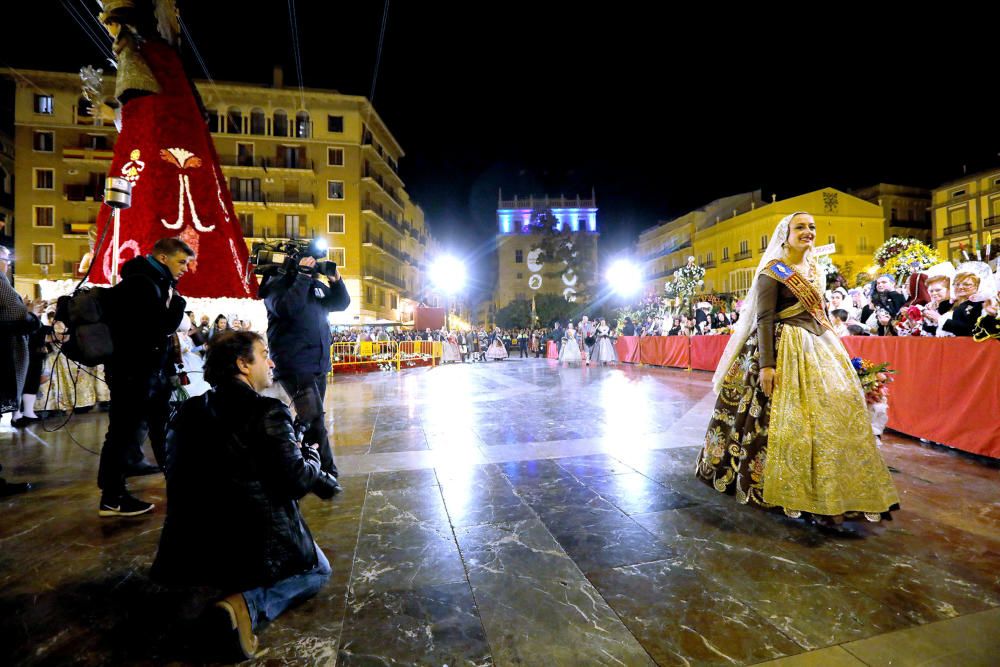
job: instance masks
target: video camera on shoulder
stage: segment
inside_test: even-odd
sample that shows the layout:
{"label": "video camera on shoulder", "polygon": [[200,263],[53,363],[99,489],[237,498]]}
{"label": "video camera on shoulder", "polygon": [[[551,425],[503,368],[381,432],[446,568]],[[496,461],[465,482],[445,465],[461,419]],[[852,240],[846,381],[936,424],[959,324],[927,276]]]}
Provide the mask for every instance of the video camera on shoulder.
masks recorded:
{"label": "video camera on shoulder", "polygon": [[[289,272],[300,270],[333,277],[337,269],[336,263],[326,260],[328,245],[323,238],[255,242],[252,246],[251,257],[255,273],[259,275],[270,274],[280,271]],[[317,260],[315,266],[310,269],[298,265],[304,257],[312,257]]]}

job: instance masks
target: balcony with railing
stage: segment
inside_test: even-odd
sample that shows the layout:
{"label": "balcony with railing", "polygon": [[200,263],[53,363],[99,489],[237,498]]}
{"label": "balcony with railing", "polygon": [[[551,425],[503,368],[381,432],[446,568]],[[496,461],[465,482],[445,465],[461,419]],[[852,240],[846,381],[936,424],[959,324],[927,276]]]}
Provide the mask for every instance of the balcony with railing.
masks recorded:
{"label": "balcony with railing", "polygon": [[220,162],[221,166],[235,168],[261,169],[266,168],[267,162],[267,158],[250,155],[220,155]]}
{"label": "balcony with railing", "polygon": [[373,136],[371,132],[365,132],[362,138],[362,147],[372,153],[378,156],[398,178],[398,166],[395,161],[387,153],[380,144],[374,141]]}
{"label": "balcony with railing", "polygon": [[952,225],[945,227],[944,232],[945,236],[964,233],[968,233],[972,231],[972,227],[971,223],[965,223],[956,225]]}
{"label": "balcony with railing", "polygon": [[385,207],[369,198],[365,198],[362,203],[362,213],[368,213],[384,223],[391,228],[401,234],[403,233],[402,220],[395,214],[391,212]]}
{"label": "balcony with railing", "polygon": [[73,184],[64,186],[64,199],[73,202],[103,202],[103,191],[97,191],[89,184]]}
{"label": "balcony with railing", "polygon": [[113,159],[114,155],[113,149],[107,148],[99,149],[86,146],[79,146],[77,147],[64,147],[62,151],[63,158],[68,160],[101,162],[109,162]]}
{"label": "balcony with railing", "polygon": [[314,171],[314,160],[296,156],[292,156],[279,154],[273,157],[268,157],[264,165],[266,169],[285,170]]}
{"label": "balcony with railing", "polygon": [[409,261],[409,255],[405,253],[395,246],[390,243],[386,243],[383,238],[372,235],[365,235],[362,241],[363,245],[369,247],[374,248],[399,260],[405,262]]}
{"label": "balcony with railing", "polygon": [[740,261],[752,258],[752,251],[748,250],[744,252],[737,253],[733,256],[734,261]]}
{"label": "balcony with railing", "polygon": [[363,278],[366,280],[376,280],[393,287],[401,289],[406,289],[405,281],[401,278],[382,269],[371,266],[363,266],[362,271]]}
{"label": "balcony with railing", "polygon": [[983,228],[990,228],[1000,226],[1000,215],[985,218],[983,222]]}
{"label": "balcony with railing", "polygon": [[716,267],[716,261],[713,259],[709,260],[706,260],[702,266],[707,269]]}
{"label": "balcony with railing", "polygon": [[649,261],[692,247],[692,241],[688,240],[678,245],[674,246],[674,245],[667,246],[661,249],[648,254],[643,257],[643,260]]}
{"label": "balcony with railing", "polygon": [[265,204],[270,207],[274,206],[315,207],[315,195],[311,193],[270,193],[264,195]]}
{"label": "balcony with railing", "polygon": [[74,238],[87,239],[90,230],[96,222],[95,220],[84,222],[63,220],[63,238]]}
{"label": "balcony with railing", "polygon": [[397,195],[394,188],[386,182],[386,179],[380,174],[372,169],[366,164],[362,174],[363,182],[367,181],[375,183],[381,192],[385,194],[393,202],[403,210],[404,206],[401,198]]}

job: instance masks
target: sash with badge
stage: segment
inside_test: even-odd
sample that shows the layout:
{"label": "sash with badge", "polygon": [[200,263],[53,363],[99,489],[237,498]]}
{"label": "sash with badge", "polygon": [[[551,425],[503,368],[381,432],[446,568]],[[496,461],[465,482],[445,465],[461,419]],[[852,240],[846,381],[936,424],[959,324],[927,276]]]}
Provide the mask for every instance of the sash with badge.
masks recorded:
{"label": "sash with badge", "polygon": [[832,331],[832,326],[826,315],[820,294],[808,280],[790,266],[779,260],[773,260],[765,268],[766,273],[787,287],[796,297],[808,313],[823,327]]}

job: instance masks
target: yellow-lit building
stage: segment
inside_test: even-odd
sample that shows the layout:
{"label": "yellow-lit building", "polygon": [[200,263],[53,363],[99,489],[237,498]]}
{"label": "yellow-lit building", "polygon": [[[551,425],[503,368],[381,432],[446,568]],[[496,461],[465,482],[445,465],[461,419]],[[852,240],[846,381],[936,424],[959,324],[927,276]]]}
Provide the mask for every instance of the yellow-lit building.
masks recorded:
{"label": "yellow-lit building", "polygon": [[931,244],[931,191],[916,187],[880,183],[872,186],[850,191],[853,196],[878,205],[882,208],[885,222],[885,237],[915,238],[927,244]]}
{"label": "yellow-lit building", "polygon": [[[853,276],[871,264],[873,251],[884,241],[884,220],[879,206],[831,188],[827,188],[779,201],[762,204],[758,192],[718,200],[704,209],[710,212],[708,216],[687,214],[676,220],[689,219],[672,233],[683,235],[690,231],[691,243],[663,256],[675,264],[670,268],[657,271],[659,258],[646,261],[647,290],[661,293],[668,276],[685,263],[687,257],[692,256],[706,269],[704,293],[730,293],[739,296],[747,291],[758,263],[774,229],[781,218],[796,211],[810,211],[817,223],[817,246],[832,244],[837,248],[831,258],[843,270],[850,261]],[[722,217],[719,203],[734,204],[728,217]],[[654,237],[654,229],[643,232],[648,239]],[[654,275],[665,270],[667,274],[653,279]],[[669,227],[676,221],[670,221],[662,226]]]}
{"label": "yellow-lit building", "polygon": [[[647,229],[640,234],[637,253],[643,267],[645,293],[657,293],[662,291],[664,284],[677,269],[685,265],[688,257],[692,256],[693,242],[697,233],[715,224],[724,217],[731,217],[741,212],[763,205],[759,190],[721,198],[672,220]],[[716,258],[703,258],[702,264],[706,269],[715,268]]]}
{"label": "yellow-lit building", "polygon": [[[339,265],[352,299],[350,309],[336,316],[341,323],[363,323],[377,319],[410,320],[417,304],[428,297],[423,272],[432,243],[421,208],[411,200],[397,171],[403,150],[366,98],[322,90],[283,88],[278,69],[272,86],[199,81],[195,82],[209,115],[210,129],[248,246],[263,239],[324,238],[329,246],[328,257]],[[117,131],[85,113],[78,74],[24,71],[16,80],[15,111],[15,216],[18,221],[16,239],[16,280],[19,291],[30,293],[40,279],[72,278],[87,247],[87,233],[96,220]],[[113,80],[106,79],[106,94],[110,97]]]}
{"label": "yellow-lit building", "polygon": [[[569,198],[529,197],[504,200],[502,196],[498,199],[496,248],[498,261],[498,282],[493,295],[493,304],[497,310],[516,300],[530,300],[534,294],[557,294],[573,301],[577,292],[578,281],[593,284],[597,273],[597,243],[598,231],[596,199],[593,195],[589,198]],[[551,211],[557,221],[557,227],[568,226],[575,235],[594,237],[591,264],[596,274],[589,276],[577,276],[567,271],[558,276],[550,275],[554,270],[539,259],[538,235],[530,230],[529,224],[539,212]]]}
{"label": "yellow-lit building", "polygon": [[984,247],[988,237],[993,239],[994,257],[1000,241],[1000,168],[969,175],[942,185],[932,191],[933,235],[934,246],[942,259],[962,261],[964,257],[962,253],[963,248],[972,256],[977,243]]}

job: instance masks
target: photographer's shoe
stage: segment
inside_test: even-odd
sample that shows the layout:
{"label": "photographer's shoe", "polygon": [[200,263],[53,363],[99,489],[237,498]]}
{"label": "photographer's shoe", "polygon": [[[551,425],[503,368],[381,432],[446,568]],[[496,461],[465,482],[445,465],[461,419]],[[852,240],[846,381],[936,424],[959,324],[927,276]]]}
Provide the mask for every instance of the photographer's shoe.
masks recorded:
{"label": "photographer's shoe", "polygon": [[150,512],[154,509],[155,505],[138,499],[126,493],[117,498],[102,497],[99,508],[99,516],[104,517],[128,517],[141,515]]}
{"label": "photographer's shoe", "polygon": [[162,469],[157,465],[144,460],[143,460],[138,463],[126,466],[125,471],[125,477],[143,476],[162,472]]}
{"label": "photographer's shoe", "polygon": [[253,632],[252,621],[246,601],[242,594],[236,593],[224,598],[213,605],[213,609],[217,615],[221,617],[220,624],[225,631],[227,649],[230,648],[245,659],[253,658],[258,648],[258,638]]}

